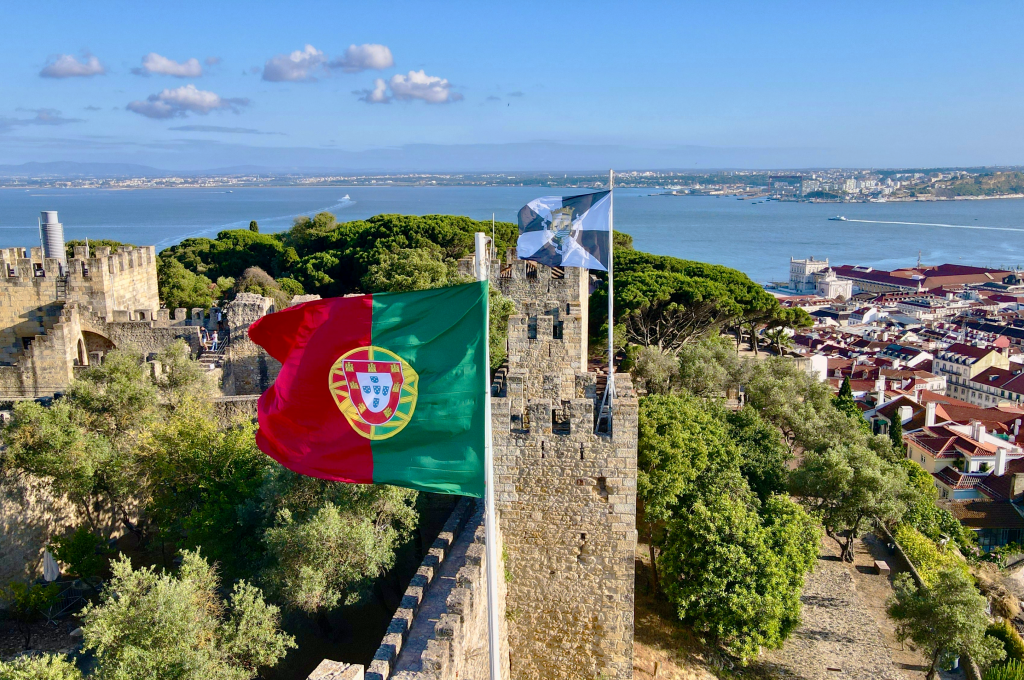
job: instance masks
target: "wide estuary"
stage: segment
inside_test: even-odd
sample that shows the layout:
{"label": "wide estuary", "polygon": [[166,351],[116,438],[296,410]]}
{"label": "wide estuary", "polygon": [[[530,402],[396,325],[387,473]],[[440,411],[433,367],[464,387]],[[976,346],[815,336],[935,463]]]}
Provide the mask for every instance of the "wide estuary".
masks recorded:
{"label": "wide estuary", "polygon": [[[856,264],[885,268],[915,265],[919,255],[926,265],[945,262],[980,265],[1015,265],[1024,263],[1024,199],[897,203],[816,204],[743,201],[727,197],[680,197],[656,195],[649,189],[619,189],[615,198],[615,228],[633,235],[638,249],[735,267],[760,282],[788,278],[788,257],[828,257],[834,264]],[[383,213],[426,214],[433,213],[462,214],[477,219],[515,221],[518,209],[533,198],[559,191],[534,187],[260,187],[246,188],[102,190],[82,189],[0,189],[0,247],[38,245],[37,218],[40,210],[58,210],[68,239],[109,238],[141,245],[155,244],[159,250],[191,236],[214,236],[222,229],[246,228],[255,219],[264,233],[286,230],[295,216],[328,210],[343,222]],[[840,214],[848,221],[827,221]],[[563,194],[582,193],[568,188]]]}

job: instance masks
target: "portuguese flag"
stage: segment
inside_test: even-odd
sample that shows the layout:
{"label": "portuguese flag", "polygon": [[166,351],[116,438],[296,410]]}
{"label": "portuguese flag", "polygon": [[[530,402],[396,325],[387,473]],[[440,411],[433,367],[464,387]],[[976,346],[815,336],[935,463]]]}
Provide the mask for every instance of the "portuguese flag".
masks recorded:
{"label": "portuguese flag", "polygon": [[249,337],[283,365],[275,383],[259,398],[257,444],[263,452],[297,473],[325,479],[358,483],[384,483],[435,492],[483,497],[484,488],[485,401],[489,382],[486,354],[487,281],[431,290],[330,298],[305,303],[265,316],[249,327]]}

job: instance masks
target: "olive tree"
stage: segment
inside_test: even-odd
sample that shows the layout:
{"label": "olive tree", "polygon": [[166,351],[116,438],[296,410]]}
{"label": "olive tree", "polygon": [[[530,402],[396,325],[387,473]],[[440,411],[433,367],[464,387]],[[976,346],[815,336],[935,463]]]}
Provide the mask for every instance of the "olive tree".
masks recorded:
{"label": "olive tree", "polygon": [[1005,651],[999,639],[985,635],[989,621],[986,612],[986,598],[977,591],[971,577],[961,569],[948,569],[939,572],[934,588],[918,587],[909,573],[900,574],[894,581],[894,593],[888,604],[888,613],[897,623],[896,634],[901,641],[910,640],[917,644],[931,661],[927,677],[931,680],[935,678],[941,660],[968,655],[982,667],[1005,658]]}

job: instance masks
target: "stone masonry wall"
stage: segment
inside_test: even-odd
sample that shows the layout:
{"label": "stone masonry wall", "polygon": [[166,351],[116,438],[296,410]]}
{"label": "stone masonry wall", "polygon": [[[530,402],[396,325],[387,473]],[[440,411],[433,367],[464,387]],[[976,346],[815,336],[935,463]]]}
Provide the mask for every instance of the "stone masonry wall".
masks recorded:
{"label": "stone masonry wall", "polygon": [[242,293],[224,307],[230,341],[225,351],[225,363],[223,383],[223,392],[226,396],[260,394],[272,384],[280,370],[280,363],[271,357],[260,347],[251,341],[248,336],[248,329],[251,324],[271,311],[273,307],[273,301],[269,298],[249,293]]}
{"label": "stone masonry wall", "polygon": [[509,320],[508,376],[497,383],[492,403],[497,504],[509,580],[507,598],[511,678],[632,678],[637,427],[638,404],[628,374],[617,375],[614,423],[611,434],[594,434],[598,398],[595,374],[585,372],[588,277],[585,270],[566,268],[564,272],[513,259],[501,270],[494,284],[523,312]]}
{"label": "stone masonry wall", "polygon": [[[488,680],[489,672],[485,539],[483,522],[484,504],[480,499],[460,498],[406,590],[371,664],[365,671],[365,680]],[[503,671],[501,680],[508,680],[507,629],[502,625],[499,634],[503,656],[500,664]],[[326,659],[306,680],[327,680],[335,662]],[[505,623],[504,608],[505,582],[499,563],[499,621]]]}

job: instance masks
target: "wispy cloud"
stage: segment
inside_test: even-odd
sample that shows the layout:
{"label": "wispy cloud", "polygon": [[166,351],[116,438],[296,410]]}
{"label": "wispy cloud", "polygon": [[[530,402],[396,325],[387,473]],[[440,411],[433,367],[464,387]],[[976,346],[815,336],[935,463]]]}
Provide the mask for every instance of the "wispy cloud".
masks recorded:
{"label": "wispy cloud", "polygon": [[517,91],[509,93],[508,94],[507,96],[512,97],[523,97],[524,93],[520,91]]}
{"label": "wispy cloud", "polygon": [[354,45],[348,47],[343,55],[329,62],[328,67],[332,69],[339,69],[347,73],[354,73],[366,70],[382,70],[394,66],[394,59],[390,50],[387,46],[379,44]]}
{"label": "wispy cloud", "polygon": [[493,95],[486,97],[485,101],[488,102],[494,102],[501,101],[501,98],[497,96]]}
{"label": "wispy cloud", "polygon": [[308,43],[303,50],[297,50],[289,54],[277,55],[267,60],[263,69],[263,80],[274,82],[299,81],[310,81],[315,80],[313,73],[328,60],[323,52]]}
{"label": "wispy cloud", "polygon": [[255,129],[248,128],[210,125],[185,125],[167,128],[173,131],[196,132],[222,133],[237,134],[270,135],[285,135],[285,133],[277,132],[266,132]]}
{"label": "wispy cloud", "polygon": [[101,107],[96,106],[92,105],[84,106],[84,110],[89,111],[97,111],[101,110]]}
{"label": "wispy cloud", "polygon": [[213,66],[218,64],[223,60],[219,57],[215,56],[210,56],[205,59],[205,64],[208,66]]}
{"label": "wispy cloud", "polygon": [[14,118],[0,117],[0,132],[4,132],[9,131],[15,127],[36,125],[45,126],[56,126],[74,123],[83,122],[82,119],[74,118],[65,118],[59,110],[46,108],[34,109],[29,109],[19,108],[18,111],[29,112],[36,114],[31,118]]}
{"label": "wispy cloud", "polygon": [[203,70],[199,61],[195,58],[191,58],[183,62],[178,62],[153,52],[142,58],[142,66],[131,70],[133,74],[147,76],[151,74],[167,75],[182,78],[195,78],[203,76]]}
{"label": "wispy cloud", "polygon": [[87,77],[106,74],[106,67],[93,55],[85,52],[81,60],[69,54],[57,55],[51,58],[45,67],[40,71],[39,76],[47,78],[56,78],[60,79],[74,77]]}
{"label": "wispy cloud", "polygon": [[245,98],[222,98],[214,92],[199,90],[192,84],[173,89],[165,89],[160,93],[151,95],[145,100],[134,101],[125,106],[129,110],[150,118],[163,119],[186,116],[190,113],[205,115],[214,110],[228,110],[238,113],[240,108],[249,105],[249,100]]}

